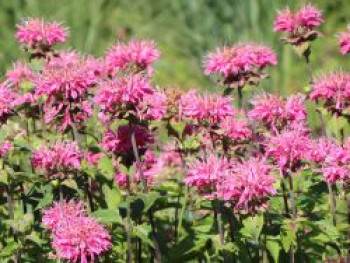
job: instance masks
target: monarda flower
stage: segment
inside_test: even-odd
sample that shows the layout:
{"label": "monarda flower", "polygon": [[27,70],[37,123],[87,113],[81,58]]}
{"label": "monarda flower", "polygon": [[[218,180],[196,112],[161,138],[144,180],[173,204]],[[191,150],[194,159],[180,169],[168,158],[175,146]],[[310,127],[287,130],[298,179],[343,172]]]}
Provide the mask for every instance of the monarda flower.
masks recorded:
{"label": "monarda flower", "polygon": [[[114,117],[125,114],[130,111],[135,112],[138,106],[146,100],[145,96],[149,96],[152,97],[156,91],[152,87],[148,79],[140,75],[131,75],[118,78],[111,80],[107,80],[98,85],[98,89],[96,94],[94,98],[94,103],[98,105],[100,109],[99,118],[104,122],[110,121]],[[159,102],[154,102],[155,104]]]}
{"label": "monarda flower", "polygon": [[137,105],[137,114],[141,120],[160,120],[164,118],[167,112],[167,98],[164,92],[160,90],[155,90],[153,94],[152,95],[148,94],[145,95],[143,100]]}
{"label": "monarda flower", "polygon": [[229,116],[233,116],[235,112],[231,104],[232,102],[230,98],[220,96],[215,94],[211,95],[208,94],[203,96],[196,91],[192,90],[182,96],[179,103],[180,112],[183,117],[200,122],[207,122],[213,124],[215,124]]}
{"label": "monarda flower", "polygon": [[12,142],[8,141],[4,141],[0,146],[0,157],[4,157],[4,155],[5,155],[14,148],[14,146]]}
{"label": "monarda flower", "polygon": [[68,260],[71,262],[78,262],[78,260],[82,263],[94,262],[102,253],[107,251],[112,246],[110,235],[102,225],[94,219],[86,215],[82,208],[81,202],[75,203],[71,201],[69,202],[65,201],[61,203],[57,202],[51,209],[44,211],[43,222],[51,231],[52,241],[52,246],[55,250],[58,258],[64,260]]}
{"label": "monarda flower", "polygon": [[94,86],[97,83],[98,79],[94,73],[86,65],[84,60],[77,60],[69,58],[66,62],[67,56],[63,56],[54,59],[54,63],[48,63],[41,74],[37,74],[35,81],[36,91],[36,96],[46,98],[43,109],[44,113],[45,122],[50,123],[54,121],[58,122],[61,130],[65,130],[74,123],[78,126],[80,124],[87,118],[92,115],[92,108],[88,98],[90,88]]}
{"label": "monarda flower", "polygon": [[32,71],[29,67],[29,66],[21,62],[17,62],[13,64],[13,68],[12,69],[7,71],[6,74],[7,81],[9,82],[17,88],[18,88],[21,83],[21,82],[28,81],[30,82],[33,81],[34,77],[34,73]]}
{"label": "monarda flower", "polygon": [[271,156],[280,168],[283,174],[288,173],[292,173],[296,171],[302,167],[302,161],[307,158],[308,153],[310,149],[310,144],[311,142],[308,134],[301,127],[299,128],[283,130],[281,134],[278,134],[269,138],[267,143],[266,152],[267,156]]}
{"label": "monarda flower", "polygon": [[121,126],[116,131],[108,130],[104,135],[102,139],[101,146],[106,150],[120,155],[124,155],[129,153],[133,151],[131,139],[134,132],[134,134],[136,143],[138,150],[146,150],[147,146],[153,143],[154,139],[151,133],[145,128],[139,125],[127,125]]}
{"label": "monarda flower", "polygon": [[0,84],[0,123],[2,124],[6,122],[9,117],[15,114],[13,107],[15,105],[13,105],[16,99],[16,94],[5,84]]}
{"label": "monarda flower", "polygon": [[217,74],[221,75],[224,84],[228,85],[232,88],[237,87],[243,87],[246,83],[251,84],[256,84],[268,75],[262,71],[268,66],[273,66],[277,65],[277,56],[269,47],[261,45],[251,44],[240,44],[230,47],[224,47],[208,55],[205,61],[205,75]]}
{"label": "monarda flower", "polygon": [[193,187],[201,194],[206,198],[213,199],[217,197],[217,191],[221,182],[227,177],[230,171],[231,165],[227,159],[218,157],[214,155],[210,155],[204,160],[197,160],[189,164],[189,167],[184,181],[187,186]]}
{"label": "monarda flower", "polygon": [[16,37],[19,43],[24,45],[25,49],[35,53],[40,52],[45,52],[49,51],[51,47],[57,43],[62,43],[66,41],[67,37],[67,30],[60,24],[56,22],[47,23],[42,20],[34,18],[28,18],[21,23],[17,27]]}
{"label": "monarda flower", "polygon": [[312,90],[309,97],[313,100],[321,100],[324,102],[324,106],[331,112],[340,115],[344,114],[347,115],[349,114],[350,100],[350,74],[343,72],[336,72],[328,74],[322,76],[316,80],[312,87]]}
{"label": "monarda flower", "polygon": [[293,122],[303,122],[306,118],[306,110],[303,104],[304,102],[304,97],[300,95],[293,95],[286,100],[277,95],[267,94],[263,94],[258,96],[252,100],[253,109],[249,111],[248,116],[253,119],[259,121],[269,129],[275,132],[279,131],[285,127]]}
{"label": "monarda flower", "polygon": [[229,116],[231,117],[227,117],[220,122],[219,127],[222,132],[223,132],[223,136],[233,141],[241,141],[249,139],[252,137],[252,131],[249,126],[246,120],[235,117]]}
{"label": "monarda flower", "polygon": [[224,200],[233,202],[236,210],[243,210],[247,212],[253,212],[262,209],[266,210],[266,204],[269,197],[276,194],[276,190],[273,185],[275,181],[274,177],[270,175],[272,168],[272,166],[266,164],[266,160],[257,158],[251,158],[241,163],[237,162],[234,163],[228,175],[224,178],[223,183],[219,184],[218,197],[224,199]]}
{"label": "monarda flower", "polygon": [[320,32],[313,30],[324,22],[322,12],[310,4],[303,7],[294,13],[288,8],[278,12],[274,22],[274,26],[273,27],[274,31],[285,32],[288,34],[283,40],[287,43],[298,46],[306,42],[309,42],[315,39],[322,34],[318,33]]}
{"label": "monarda flower", "polygon": [[340,52],[344,55],[350,53],[350,25],[349,25],[346,31],[339,34],[338,37],[338,43],[340,47]]}
{"label": "monarda flower", "polygon": [[133,39],[129,43],[123,44],[124,43],[119,43],[109,49],[106,55],[106,63],[111,75],[115,75],[118,71],[129,69],[134,72],[146,70],[150,73],[152,72],[151,64],[157,60],[161,53],[156,49],[156,43],[153,41],[145,41],[147,40],[140,41]]}
{"label": "monarda flower", "polygon": [[63,202],[55,202],[53,206],[42,211],[42,222],[44,226],[54,233],[56,229],[60,227],[60,221],[64,219],[68,219],[72,217],[74,218],[85,215],[85,210],[84,210],[82,202],[76,202],[73,200],[68,201],[64,200]]}
{"label": "monarda flower", "polygon": [[35,169],[41,170],[45,175],[48,179],[53,179],[58,178],[63,179],[67,178],[70,174],[75,174],[79,171],[81,167],[81,163],[83,155],[78,146],[76,142],[70,142],[67,141],[63,142],[57,142],[52,145],[48,146],[43,146],[34,151],[34,154],[32,158],[32,163]]}

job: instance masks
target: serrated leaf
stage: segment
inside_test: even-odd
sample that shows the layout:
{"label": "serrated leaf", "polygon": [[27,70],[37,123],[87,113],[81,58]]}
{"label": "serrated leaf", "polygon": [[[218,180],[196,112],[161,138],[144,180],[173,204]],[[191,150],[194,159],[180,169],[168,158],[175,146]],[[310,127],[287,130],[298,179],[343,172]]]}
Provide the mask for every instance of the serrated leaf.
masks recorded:
{"label": "serrated leaf", "polygon": [[145,223],[144,224],[138,225],[133,228],[133,234],[137,237],[141,239],[142,241],[146,243],[152,247],[154,247],[154,246],[153,242],[149,236],[151,232],[151,226]]}
{"label": "serrated leaf", "polygon": [[281,250],[281,246],[279,242],[276,240],[268,240],[266,243],[267,250],[268,250],[275,263],[279,262],[279,255]]}
{"label": "serrated leaf", "polygon": [[249,217],[243,220],[243,225],[245,226],[241,229],[241,233],[247,238],[252,240],[256,242],[258,242],[261,231],[264,223],[264,219],[262,215],[255,215],[257,216]]}
{"label": "serrated leaf", "polygon": [[91,214],[94,217],[99,221],[106,224],[111,223],[123,224],[123,223],[118,210],[106,209],[100,209]]}
{"label": "serrated leaf", "polygon": [[121,201],[121,194],[119,190],[115,187],[110,188],[108,185],[103,185],[102,188],[105,199],[106,204],[109,209],[116,209],[119,205]]}

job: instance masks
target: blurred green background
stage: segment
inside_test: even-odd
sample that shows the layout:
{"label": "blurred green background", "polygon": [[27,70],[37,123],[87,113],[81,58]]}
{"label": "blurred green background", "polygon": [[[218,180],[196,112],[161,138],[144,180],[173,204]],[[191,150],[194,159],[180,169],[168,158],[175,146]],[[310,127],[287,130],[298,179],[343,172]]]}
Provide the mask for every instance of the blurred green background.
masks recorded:
{"label": "blurred green background", "polygon": [[[70,30],[70,37],[66,47],[71,47],[85,53],[90,53],[101,56],[109,46],[113,44],[124,29],[131,32],[131,36],[138,38],[155,39],[158,43],[162,56],[156,66],[157,70],[156,79],[158,84],[164,86],[175,86],[185,89],[193,88],[216,89],[210,79],[204,76],[202,68],[203,56],[217,47],[225,44],[229,45],[239,41],[253,41],[270,45],[278,53],[279,61],[278,67],[269,70],[272,77],[263,83],[262,88],[272,92],[277,90],[282,94],[288,94],[303,89],[307,84],[306,68],[304,62],[295,54],[290,46],[283,46],[279,39],[281,35],[272,32],[273,20],[277,10],[289,5],[294,9],[307,1],[265,0],[59,0],[0,0],[0,21],[2,26],[0,32],[0,56],[2,73],[12,62],[25,56],[24,52],[19,49],[14,37],[15,25],[28,16],[41,17],[50,20],[62,21]],[[321,0],[312,2],[323,10],[326,22],[321,29],[325,37],[313,43],[312,63],[316,74],[338,68],[346,69],[350,63],[350,58],[343,58],[338,51],[336,33],[345,29],[350,12],[350,0]]]}

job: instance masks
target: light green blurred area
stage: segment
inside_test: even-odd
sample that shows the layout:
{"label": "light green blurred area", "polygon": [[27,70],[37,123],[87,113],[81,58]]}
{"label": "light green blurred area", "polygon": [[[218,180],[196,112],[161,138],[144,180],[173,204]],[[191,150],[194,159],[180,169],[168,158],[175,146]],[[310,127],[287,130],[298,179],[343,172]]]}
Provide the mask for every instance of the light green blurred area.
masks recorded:
{"label": "light green blurred area", "polygon": [[[204,76],[202,68],[203,57],[209,52],[224,44],[229,45],[238,41],[257,42],[269,45],[278,53],[279,61],[278,67],[269,70],[271,77],[262,84],[257,90],[263,89],[273,92],[278,90],[282,94],[289,94],[296,91],[300,91],[307,86],[307,79],[306,68],[303,60],[297,57],[290,46],[283,46],[279,39],[282,35],[272,32],[273,20],[277,10],[289,5],[293,8],[301,5],[307,1],[259,0],[58,0],[0,0],[0,21],[1,25],[0,36],[0,68],[2,72],[15,60],[25,58],[24,52],[20,50],[14,38],[15,25],[27,16],[42,17],[49,20],[61,21],[69,28],[70,36],[68,43],[63,47],[76,49],[84,53],[91,53],[95,55],[103,56],[107,48],[117,40],[117,32],[124,28],[129,28],[133,37],[139,38],[154,39],[158,42],[159,48],[162,52],[162,57],[156,65],[156,82],[162,86],[177,86],[185,89],[194,88],[213,89],[217,88],[209,78]],[[344,30],[350,17],[350,0],[320,0],[312,2],[324,11],[326,23],[321,27],[324,37],[313,43],[311,59],[316,75],[322,72],[340,68],[346,69],[350,67],[350,57],[342,57],[338,51],[336,35],[339,31]]]}

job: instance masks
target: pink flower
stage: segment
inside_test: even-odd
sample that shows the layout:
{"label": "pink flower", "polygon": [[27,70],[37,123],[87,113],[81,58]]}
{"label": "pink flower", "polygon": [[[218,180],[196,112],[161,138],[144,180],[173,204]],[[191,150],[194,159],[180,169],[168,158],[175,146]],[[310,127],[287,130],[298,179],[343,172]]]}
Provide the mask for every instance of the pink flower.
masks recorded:
{"label": "pink flower", "polygon": [[13,64],[13,69],[6,72],[6,77],[8,81],[9,81],[16,86],[20,84],[23,81],[32,81],[34,78],[34,74],[28,66],[29,65],[24,64],[21,62],[17,62]]}
{"label": "pink flower", "polygon": [[253,119],[261,122],[270,129],[275,132],[281,129],[295,121],[300,122],[305,121],[307,112],[303,104],[304,102],[304,97],[298,94],[293,95],[286,100],[283,100],[279,95],[265,94],[256,97],[252,102],[253,108],[248,114],[249,117]]}
{"label": "pink flower", "polygon": [[16,94],[4,84],[0,84],[0,123],[5,123],[9,117],[13,115],[14,113],[13,104],[16,98]]}
{"label": "pink flower", "polygon": [[58,178],[65,178],[72,173],[74,174],[81,169],[81,162],[83,155],[78,146],[76,142],[64,141],[66,142],[57,142],[49,147],[43,146],[38,149],[34,151],[34,155],[32,158],[32,163],[35,169],[39,169],[43,171],[46,177],[51,179]]}
{"label": "pink flower", "polygon": [[294,15],[289,8],[286,8],[285,10],[279,11],[277,17],[275,18],[274,25],[274,31],[278,31],[292,33],[294,32],[296,28],[295,17]]}
{"label": "pink flower", "polygon": [[33,18],[29,18],[24,20],[22,24],[18,25],[18,28],[16,33],[16,37],[19,42],[24,44],[30,47],[41,45],[46,45],[51,46],[57,43],[61,42],[65,42],[67,38],[67,30],[60,25],[59,23],[55,22],[50,23],[46,23],[42,20],[37,19]]}
{"label": "pink flower", "polygon": [[231,99],[224,97],[215,94],[202,96],[195,90],[191,90],[182,96],[180,100],[180,111],[183,117],[187,118],[201,122],[206,121],[212,124],[214,124],[220,121],[229,116],[234,116],[234,110],[231,104]]}
{"label": "pink flower", "polygon": [[236,140],[240,141],[242,140],[246,140],[252,137],[252,132],[248,125],[247,121],[243,119],[239,119],[235,117],[227,117],[221,121],[219,125],[220,128],[223,132],[224,136],[225,136],[232,140]]}
{"label": "pink flower", "polygon": [[[130,109],[130,107],[138,107],[138,105],[144,103],[144,100],[147,100],[146,96],[149,96],[148,101],[155,93],[147,79],[140,75],[129,75],[131,76],[122,77],[112,80],[108,80],[101,83],[98,87],[99,88],[94,98],[94,103],[100,107],[101,111],[99,116],[102,121],[107,121],[114,117],[118,117],[118,114],[125,113],[125,109]],[[164,99],[164,96],[157,94],[162,100]],[[154,104],[158,103],[162,104],[160,100],[156,102],[151,102]],[[152,111],[153,114],[160,114],[154,111]],[[161,107],[156,109],[161,110]]]}
{"label": "pink flower", "polygon": [[160,120],[164,117],[167,112],[167,98],[164,92],[160,90],[155,90],[153,94],[147,94],[145,95],[143,100],[137,105],[137,111],[140,118],[140,119],[145,120]]}
{"label": "pink flower", "polygon": [[206,198],[211,199],[217,197],[217,190],[221,182],[228,176],[230,169],[230,164],[225,158],[221,158],[214,155],[210,155],[204,160],[197,160],[189,164],[189,168],[187,172],[186,177],[184,181],[187,186],[193,187],[201,194]]}
{"label": "pink flower", "polygon": [[85,210],[83,209],[83,205],[81,201],[77,202],[70,200],[71,201],[55,202],[53,206],[43,211],[42,222],[45,227],[49,229],[54,233],[60,226],[59,224],[62,220],[81,216],[81,215],[85,215]]}
{"label": "pink flower", "polygon": [[256,77],[263,78],[262,70],[270,65],[274,66],[277,65],[277,59],[276,55],[269,47],[261,45],[249,44],[244,45],[240,44],[230,47],[226,47],[219,49],[215,52],[208,55],[205,62],[205,75],[218,74],[225,78],[224,83],[227,84],[238,83],[239,86],[244,86],[245,82],[254,82],[252,77]]}
{"label": "pink flower", "polygon": [[105,154],[100,152],[100,153],[87,152],[89,153],[85,154],[85,158],[88,164],[91,165],[97,165],[100,159],[105,156]]}
{"label": "pink flower", "polygon": [[134,132],[136,144],[139,150],[144,150],[148,145],[153,143],[154,141],[153,137],[149,131],[145,128],[139,125],[126,125],[124,126],[120,126],[116,132],[110,130],[105,133],[102,139],[101,146],[106,150],[112,152],[116,154],[126,154],[132,152],[131,136]]}
{"label": "pink flower", "polygon": [[112,246],[111,242],[111,238],[109,234],[102,225],[92,218],[88,217],[82,207],[81,202],[75,203],[71,201],[69,202],[64,201],[62,204],[58,202],[50,209],[44,211],[43,222],[52,232],[52,245],[59,259],[68,260],[72,262],[77,262],[78,260],[82,263],[94,262],[97,256],[108,250]]}
{"label": "pink flower", "polygon": [[271,156],[275,161],[280,168],[282,172],[287,173],[294,172],[301,167],[303,160],[307,158],[307,154],[309,153],[311,141],[307,133],[305,133],[305,130],[299,129],[294,129],[290,130],[286,130],[282,131],[282,133],[272,137],[268,140],[266,152],[267,156]]}
{"label": "pink flower", "polygon": [[350,24],[347,29],[347,31],[340,33],[338,37],[338,41],[340,48],[340,52],[344,55],[350,53]]}
{"label": "pink flower", "polygon": [[122,189],[126,187],[129,183],[129,179],[127,175],[121,172],[117,172],[114,177],[114,179],[116,183],[119,187],[120,188]]}
{"label": "pink flower", "polygon": [[319,26],[324,22],[322,14],[322,12],[310,4],[308,4],[308,5],[301,8],[296,14],[296,20],[299,25],[308,29],[312,29],[315,27]]}
{"label": "pink flower", "polygon": [[251,158],[241,163],[237,162],[233,165],[228,176],[225,177],[223,183],[219,184],[219,189],[218,196],[226,200],[231,200],[235,202],[236,209],[242,209],[248,211],[254,211],[259,207],[266,203],[268,197],[276,194],[276,190],[273,185],[276,179],[270,175],[272,167],[266,164],[266,159]]}
{"label": "pink flower", "polygon": [[350,104],[350,74],[341,72],[336,72],[324,75],[317,79],[312,87],[312,91],[309,97],[313,100],[317,100],[320,99],[324,101],[324,105],[332,112],[340,114],[344,111],[349,108]]}
{"label": "pink flower", "polygon": [[133,39],[129,43],[125,44],[119,43],[111,47],[107,53],[106,58],[106,62],[111,74],[113,75],[118,71],[127,69],[131,67],[135,67],[135,71],[147,69],[148,73],[152,71],[151,64],[157,60],[161,53],[156,49],[156,45],[154,41],[138,41]]}
{"label": "pink flower", "polygon": [[308,159],[316,163],[323,163],[329,155],[333,152],[334,152],[335,148],[339,147],[334,141],[323,137],[313,141],[310,145],[310,150],[308,154]]}
{"label": "pink flower", "polygon": [[12,142],[8,141],[4,141],[0,146],[0,157],[2,157],[14,148],[14,146]]}

